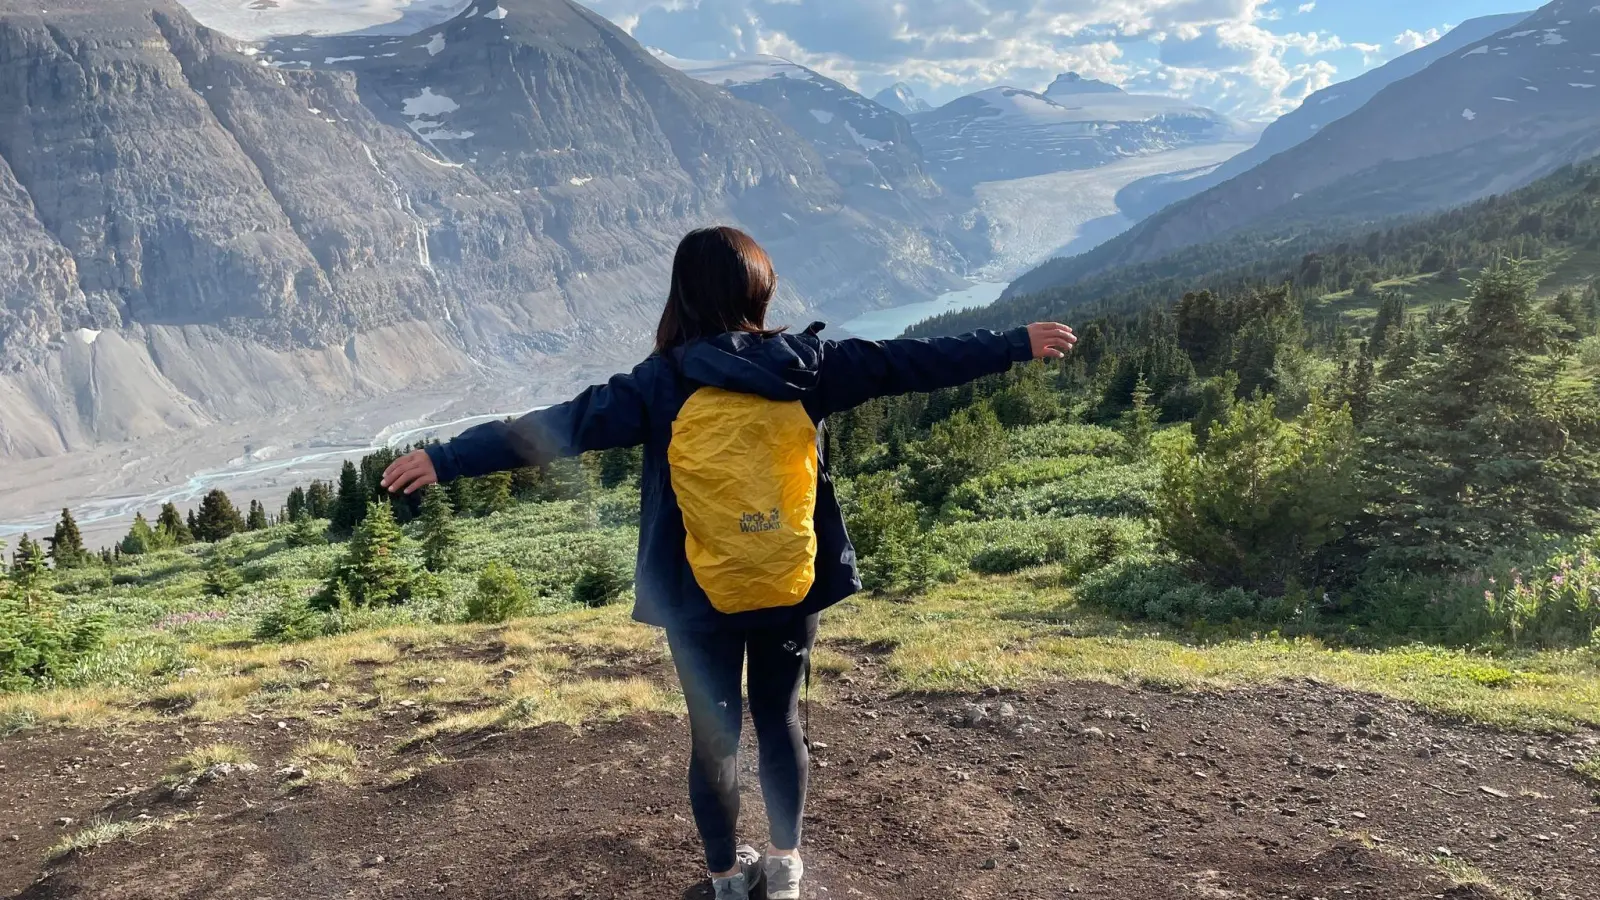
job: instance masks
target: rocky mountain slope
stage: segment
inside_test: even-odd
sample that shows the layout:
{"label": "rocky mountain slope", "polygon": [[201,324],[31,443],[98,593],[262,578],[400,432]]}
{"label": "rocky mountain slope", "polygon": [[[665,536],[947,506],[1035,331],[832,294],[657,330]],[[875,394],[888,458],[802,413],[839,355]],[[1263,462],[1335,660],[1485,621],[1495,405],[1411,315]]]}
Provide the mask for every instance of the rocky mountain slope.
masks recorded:
{"label": "rocky mountain slope", "polygon": [[1438,60],[1503,31],[1526,19],[1528,12],[1480,17],[1464,22],[1433,43],[1406,54],[1361,75],[1312,94],[1298,108],[1268,125],[1255,146],[1214,168],[1198,172],[1182,173],[1141,181],[1129,187],[1118,200],[1122,207],[1135,218],[1148,217],[1169,205],[1237,177],[1273,157],[1315,136],[1326,126],[1360,109],[1383,89],[1421,71]]}
{"label": "rocky mountain slope", "polygon": [[926,237],[881,212],[853,205],[824,160],[776,116],[664,66],[606,20],[566,0],[473,0],[458,16],[415,35],[288,39],[261,49],[207,28],[169,0],[63,0],[49,4],[0,0],[0,456],[39,456],[211,422],[239,420],[329,397],[363,396],[471,373],[513,377],[536,361],[542,376],[598,354],[630,357],[655,314],[671,248],[687,228],[721,220],[761,234],[783,271],[788,314],[810,305],[838,315],[943,288],[948,282]]}
{"label": "rocky mountain slope", "polygon": [[893,111],[907,116],[932,111],[933,106],[918,96],[910,85],[903,82],[898,82],[875,95],[872,99],[877,103]]}
{"label": "rocky mountain slope", "polygon": [[1158,259],[1180,248],[1213,240],[1239,229],[1305,221],[1367,220],[1458,205],[1519,187],[1568,163],[1600,155],[1600,7],[1591,0],[1556,0],[1515,25],[1454,52],[1415,75],[1384,88],[1361,109],[1321,129],[1317,135],[1228,182],[1171,207],[1082,258],[1050,262],[1024,281],[1030,290],[1071,281],[1119,265]]}
{"label": "rocky mountain slope", "polygon": [[1222,115],[1173,98],[1125,93],[1117,87],[1070,74],[1061,76],[1045,94],[1001,86],[962,97],[933,111],[912,117],[912,127],[937,178],[949,186],[968,186],[981,182],[1021,178],[1068,170],[1092,168],[1117,159],[1197,144],[1237,141],[1247,129]]}

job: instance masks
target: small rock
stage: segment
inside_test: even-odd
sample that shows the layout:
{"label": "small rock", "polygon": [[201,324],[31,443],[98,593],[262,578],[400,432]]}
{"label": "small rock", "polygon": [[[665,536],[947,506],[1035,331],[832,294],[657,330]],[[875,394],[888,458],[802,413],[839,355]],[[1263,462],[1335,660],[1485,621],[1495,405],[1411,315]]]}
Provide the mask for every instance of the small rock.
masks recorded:
{"label": "small rock", "polygon": [[963,709],[961,719],[964,727],[973,728],[979,727],[988,720],[989,715],[986,707],[969,703]]}
{"label": "small rock", "polygon": [[409,709],[417,706],[418,705],[416,701],[407,699],[399,702],[398,706]]}
{"label": "small rock", "polygon": [[1435,851],[1437,855],[1449,858],[1454,854],[1446,847],[1437,847]]}
{"label": "small rock", "polygon": [[276,728],[281,730],[285,730],[289,728],[288,722],[282,721],[278,721],[276,724]]}
{"label": "small rock", "polygon": [[1295,767],[1300,767],[1305,765],[1305,760],[1303,756],[1297,753],[1294,753],[1288,759],[1288,765]]}
{"label": "small rock", "polygon": [[1363,712],[1354,717],[1353,724],[1357,727],[1365,728],[1373,724],[1374,718],[1371,714]]}
{"label": "small rock", "polygon": [[1535,747],[1529,746],[1524,749],[1523,756],[1524,760],[1532,762],[1542,761],[1544,757]]}
{"label": "small rock", "polygon": [[274,772],[274,778],[281,781],[290,781],[299,780],[305,778],[308,774],[305,769],[295,766],[289,765]]}
{"label": "small rock", "polygon": [[996,858],[988,858],[980,865],[980,869],[987,871],[996,869],[998,864]]}
{"label": "small rock", "polygon": [[891,748],[882,748],[873,752],[870,757],[870,761],[877,762],[892,760],[896,754]]}
{"label": "small rock", "polygon": [[8,841],[13,842],[20,842],[20,836],[16,834],[10,834],[7,838]]}
{"label": "small rock", "polygon": [[810,749],[814,751],[824,751],[828,749],[829,745],[823,742],[815,741],[810,743]]}
{"label": "small rock", "polygon": [[1488,786],[1480,786],[1479,790],[1483,793],[1497,798],[1504,799],[1510,798],[1508,793]]}
{"label": "small rock", "polygon": [[378,855],[371,858],[365,862],[365,866],[369,868],[383,865],[386,861],[385,857],[381,855]]}
{"label": "small rock", "polygon": [[1096,727],[1089,727],[1083,729],[1079,732],[1079,736],[1087,739],[1096,740],[1102,739],[1106,736],[1102,730]]}
{"label": "small rock", "polygon": [[1001,693],[998,687],[991,686],[984,689],[983,694],[984,697],[991,698],[998,697]]}
{"label": "small rock", "polygon": [[1023,842],[1018,838],[1014,836],[1008,839],[1006,845],[1008,851],[1013,852],[1020,852],[1023,848]]}
{"label": "small rock", "polygon": [[1009,703],[1003,703],[999,706],[998,715],[1001,719],[1013,719],[1017,717],[1017,712],[1013,705]]}
{"label": "small rock", "polygon": [[447,683],[447,679],[443,677],[438,677],[432,680],[432,684],[437,685],[442,685]]}

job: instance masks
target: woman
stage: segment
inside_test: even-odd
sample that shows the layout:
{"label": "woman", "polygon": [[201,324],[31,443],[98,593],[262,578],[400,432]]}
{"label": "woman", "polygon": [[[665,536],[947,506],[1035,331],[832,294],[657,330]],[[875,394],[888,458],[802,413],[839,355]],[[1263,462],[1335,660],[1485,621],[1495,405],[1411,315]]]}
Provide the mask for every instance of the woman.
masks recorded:
{"label": "woman", "polygon": [[[676,252],[670,291],[652,355],[633,370],[564,403],[512,421],[475,426],[449,442],[405,455],[385,472],[384,487],[408,494],[434,483],[534,465],[592,450],[645,446],[634,619],[664,628],[688,706],[693,750],[689,776],[691,803],[718,900],[742,900],[764,879],[771,900],[798,898],[803,868],[798,854],[809,757],[796,708],[822,611],[861,589],[856,560],[815,431],[825,417],[878,397],[957,386],[1026,360],[1064,356],[1078,340],[1065,325],[1037,324],[1005,333],[979,332],[960,337],[881,342],[820,340],[820,324],[797,336],[766,327],[765,318],[778,281],[768,256],[750,236],[725,226],[689,233]],[[704,468],[691,480],[690,469],[729,447],[683,434],[691,403],[698,418],[783,412],[795,415],[812,444],[786,457],[808,482],[781,503],[749,505],[734,535],[740,540],[804,540],[806,557],[787,598],[743,612],[723,575],[747,562],[725,552],[712,563],[717,535],[703,534],[701,512],[765,476],[762,442],[779,429],[750,430],[739,447],[754,461],[708,487]],[[741,721],[740,675],[747,656],[750,711],[759,742],[760,782],[772,826],[765,855],[737,845],[735,832],[740,804],[736,757]]]}

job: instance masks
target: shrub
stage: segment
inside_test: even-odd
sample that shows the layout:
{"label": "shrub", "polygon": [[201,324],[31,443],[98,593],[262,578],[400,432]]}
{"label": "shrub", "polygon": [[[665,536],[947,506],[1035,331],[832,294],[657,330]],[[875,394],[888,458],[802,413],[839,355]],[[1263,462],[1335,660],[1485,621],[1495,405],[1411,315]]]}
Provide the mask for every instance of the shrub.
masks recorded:
{"label": "shrub", "polygon": [[603,493],[594,503],[594,511],[599,526],[610,528],[632,527],[640,525],[640,494],[636,488],[624,488]]}
{"label": "shrub", "polygon": [[608,605],[620,599],[632,585],[632,579],[624,563],[614,551],[605,547],[596,547],[586,555],[579,575],[573,586],[572,595],[574,601],[589,607],[599,607]]}
{"label": "shrub", "polygon": [[62,614],[55,600],[43,591],[26,593],[7,591],[0,586],[0,691],[26,690],[37,685],[62,681],[77,660],[96,648],[104,637],[106,622],[98,616],[70,617]]}
{"label": "shrub", "polygon": [[235,596],[244,583],[244,579],[229,565],[220,552],[214,552],[207,567],[204,582],[204,592],[209,596],[225,599],[229,599]]}
{"label": "shrub", "polygon": [[851,481],[849,493],[843,497],[848,531],[860,557],[871,557],[891,542],[906,545],[912,542],[918,530],[919,511],[915,505],[907,500],[902,472],[892,471],[863,475]]}
{"label": "shrub", "polygon": [[1128,557],[1089,575],[1078,588],[1078,596],[1082,601],[1128,617],[1185,626],[1200,622],[1223,624],[1238,622],[1258,622],[1270,624],[1287,620],[1294,611],[1294,606],[1235,586],[1218,590],[1192,580],[1177,566],[1146,558]]}
{"label": "shrub", "polygon": [[469,621],[481,623],[502,623],[522,613],[530,604],[530,594],[515,571],[505,563],[496,561],[489,564],[478,578],[477,591],[467,600],[467,617]]}
{"label": "shrub", "polygon": [[257,640],[292,642],[308,640],[324,634],[323,616],[312,608],[306,597],[296,592],[262,615],[258,621],[255,633]]}
{"label": "shrub", "polygon": [[974,556],[969,564],[972,570],[982,574],[1007,574],[1043,565],[1050,561],[1051,550],[1043,541],[1034,540],[1003,544],[984,549]]}
{"label": "shrub", "polygon": [[326,534],[328,524],[323,520],[313,518],[303,512],[300,517],[294,520],[294,524],[286,539],[286,545],[291,548],[301,548],[321,546],[325,546],[328,542]]}
{"label": "shrub", "polygon": [[1348,409],[1334,409],[1317,399],[1297,423],[1285,423],[1276,418],[1272,396],[1235,405],[1227,420],[1216,424],[1204,450],[1184,441],[1161,450],[1162,481],[1158,490],[1157,515],[1165,542],[1189,561],[1206,581],[1218,586],[1281,593],[1294,581],[1309,582],[1316,578],[1315,561],[1319,549],[1341,537],[1348,522],[1360,511],[1355,484],[1358,444]]}
{"label": "shrub", "polygon": [[1007,455],[1006,434],[990,406],[981,405],[961,410],[950,418],[934,425],[930,437],[910,450],[911,471],[920,499],[934,507],[941,505],[949,491],[967,479],[986,473],[1002,463]]}

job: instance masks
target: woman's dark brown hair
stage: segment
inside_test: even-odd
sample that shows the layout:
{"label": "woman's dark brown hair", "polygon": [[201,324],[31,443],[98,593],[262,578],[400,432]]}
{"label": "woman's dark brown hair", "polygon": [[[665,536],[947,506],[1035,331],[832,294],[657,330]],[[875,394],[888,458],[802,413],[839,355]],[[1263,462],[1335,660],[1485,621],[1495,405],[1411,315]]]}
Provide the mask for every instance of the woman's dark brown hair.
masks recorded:
{"label": "woman's dark brown hair", "polygon": [[766,314],[779,282],[769,256],[752,237],[732,227],[715,227],[692,231],[682,240],[675,254],[670,293],[657,331],[656,350],[662,353],[700,338],[738,331],[768,335],[778,333],[765,327]]}

